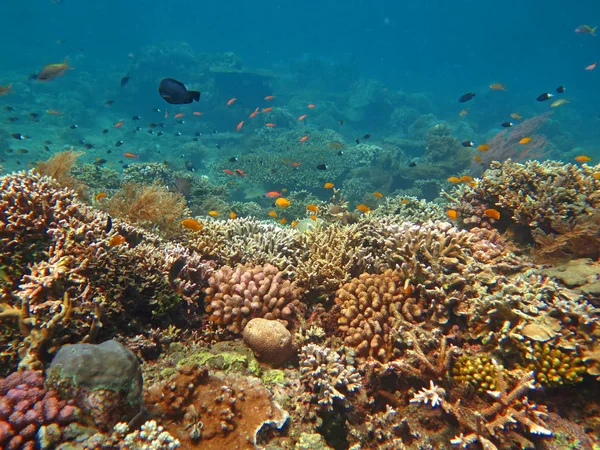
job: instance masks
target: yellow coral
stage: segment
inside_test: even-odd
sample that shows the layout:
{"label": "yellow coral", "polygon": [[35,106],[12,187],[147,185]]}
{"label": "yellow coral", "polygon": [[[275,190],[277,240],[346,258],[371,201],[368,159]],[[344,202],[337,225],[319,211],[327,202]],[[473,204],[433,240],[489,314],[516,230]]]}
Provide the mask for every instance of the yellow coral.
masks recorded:
{"label": "yellow coral", "polygon": [[496,373],[496,368],[491,358],[486,354],[477,354],[473,355],[462,355],[457,361],[452,370],[452,376],[455,380],[471,384],[480,392],[484,392],[489,390],[493,391],[497,390],[496,382],[497,378]]}
{"label": "yellow coral", "polygon": [[582,381],[582,374],[586,373],[586,367],[576,351],[565,351],[553,346],[551,342],[542,343],[536,342],[533,345],[533,358],[527,363],[526,368],[535,372],[537,382],[543,386],[554,386],[566,384],[573,384]]}

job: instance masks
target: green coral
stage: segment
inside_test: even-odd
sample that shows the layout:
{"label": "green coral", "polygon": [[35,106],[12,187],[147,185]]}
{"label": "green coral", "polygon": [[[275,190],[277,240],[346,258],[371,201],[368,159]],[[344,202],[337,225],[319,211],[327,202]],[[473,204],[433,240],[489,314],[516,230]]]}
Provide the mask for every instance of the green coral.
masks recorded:
{"label": "green coral", "polygon": [[206,350],[202,350],[189,355],[178,362],[178,366],[185,365],[207,366],[211,369],[216,370],[222,370],[227,373],[232,372],[239,372],[257,376],[261,376],[261,368],[256,358],[252,355],[234,351],[213,352]]}
{"label": "green coral", "polygon": [[284,385],[286,379],[285,374],[282,370],[276,369],[272,369],[267,371],[262,374],[261,378],[265,384],[269,384]]}

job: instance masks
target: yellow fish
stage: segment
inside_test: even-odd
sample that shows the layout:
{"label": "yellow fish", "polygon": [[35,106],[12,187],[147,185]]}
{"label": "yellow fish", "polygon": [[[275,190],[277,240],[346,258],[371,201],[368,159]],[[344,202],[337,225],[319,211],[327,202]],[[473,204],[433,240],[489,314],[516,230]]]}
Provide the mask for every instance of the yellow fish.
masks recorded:
{"label": "yellow fish", "polygon": [[373,196],[375,196],[377,198],[382,198],[383,196],[384,195],[380,192],[376,191],[374,193],[373,191]]}
{"label": "yellow fish", "polygon": [[523,119],[523,116],[518,113],[512,113],[511,112],[510,117],[516,120],[520,120]]}
{"label": "yellow fish", "polygon": [[37,81],[50,81],[54,79],[64,75],[67,70],[73,69],[68,63],[67,58],[61,63],[48,64],[43,67],[37,77]]}
{"label": "yellow fish", "polygon": [[555,100],[550,106],[553,108],[554,108],[558,107],[567,103],[569,103],[568,100],[564,99],[557,99],[559,100]]}
{"label": "yellow fish", "polygon": [[219,216],[219,212],[215,211],[216,210],[212,210],[207,213],[212,217],[216,217]]}
{"label": "yellow fish", "polygon": [[506,86],[501,83],[494,83],[489,86],[490,89],[495,90],[507,91],[507,90]]}
{"label": "yellow fish", "polygon": [[531,137],[523,137],[519,142],[519,144],[524,145],[529,143],[533,140],[532,139]]}

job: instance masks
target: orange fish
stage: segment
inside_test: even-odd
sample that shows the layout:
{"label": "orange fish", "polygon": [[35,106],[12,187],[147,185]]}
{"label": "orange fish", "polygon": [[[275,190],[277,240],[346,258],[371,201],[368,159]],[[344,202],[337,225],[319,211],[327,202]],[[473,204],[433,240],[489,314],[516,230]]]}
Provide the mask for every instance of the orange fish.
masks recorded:
{"label": "orange fish", "polygon": [[265,97],[264,100],[269,101],[274,99],[276,97],[273,95],[269,95]]}
{"label": "orange fish", "polygon": [[318,210],[318,208],[317,206],[313,204],[310,204],[306,206],[306,209],[309,211],[315,212],[315,214]]}
{"label": "orange fish", "polygon": [[200,231],[203,229],[203,225],[198,221],[192,218],[188,218],[180,222],[182,226],[193,231]]}
{"label": "orange fish", "polygon": [[265,194],[264,196],[268,198],[277,198],[282,197],[282,193],[280,192],[274,191],[270,191],[266,193]]}
{"label": "orange fish", "polygon": [[532,139],[531,137],[523,137],[519,142],[519,144],[524,145],[530,143]]}
{"label": "orange fish", "polygon": [[310,136],[306,135],[302,137],[297,141],[300,142],[304,142],[308,140],[310,138],[308,137]]}
{"label": "orange fish", "polygon": [[593,174],[593,178],[596,180],[600,180],[600,172],[596,172]]}
{"label": "orange fish", "polygon": [[587,162],[591,161],[591,157],[583,155],[578,155],[580,156],[574,157],[575,161],[584,163]]}
{"label": "orange fish", "polygon": [[223,169],[223,172],[229,175],[234,175],[234,172],[229,169],[225,169],[224,171]]}
{"label": "orange fish", "polygon": [[383,196],[384,195],[380,192],[376,191],[377,192],[373,192],[373,196],[375,196],[377,198],[382,198]]}
{"label": "orange fish", "polygon": [[112,247],[120,245],[126,242],[126,240],[123,236],[119,235],[116,235],[112,237],[109,242],[108,245]]}
{"label": "orange fish", "polygon": [[595,69],[597,67],[598,63],[597,61],[591,64],[586,67],[585,68],[586,71],[591,71]]}
{"label": "orange fish", "polygon": [[311,215],[309,216],[311,220],[316,221],[317,219],[318,218],[314,215]]}
{"label": "orange fish", "polygon": [[203,112],[200,112],[197,111],[193,112],[193,115],[196,116],[202,116],[203,114]]}
{"label": "orange fish", "polygon": [[246,174],[240,169],[235,169],[235,172],[239,175],[243,177],[245,177],[248,175]]}
{"label": "orange fish", "polygon": [[474,158],[475,161],[479,163],[482,163],[482,159],[480,155],[475,155]]}
{"label": "orange fish", "polygon": [[278,215],[276,211],[270,211],[268,214],[269,216],[274,218],[278,217]]}
{"label": "orange fish", "polygon": [[295,220],[291,222],[291,226],[294,227],[296,226],[298,222]]}
{"label": "orange fish", "polygon": [[494,83],[489,86],[490,89],[495,90],[507,91],[507,88],[501,83]]}
{"label": "orange fish", "polygon": [[482,144],[477,147],[477,150],[482,152],[489,151],[491,147],[487,144]]}
{"label": "orange fish", "polygon": [[244,121],[242,121],[237,125],[236,130],[239,132],[241,130],[244,124]]}
{"label": "orange fish", "polygon": [[459,181],[463,183],[468,183],[472,181],[473,181],[473,177],[466,175],[464,175],[460,177]]}
{"label": "orange fish", "polygon": [[292,162],[292,166],[294,167],[298,167],[302,165],[301,164],[300,162]]}
{"label": "orange fish", "polygon": [[282,198],[277,198],[277,200],[275,202],[276,205],[283,208],[289,207],[291,203],[288,199],[281,197]]}
{"label": "orange fish", "polygon": [[231,211],[229,215],[230,219],[233,220],[237,217],[237,214],[235,212]]}
{"label": "orange fish", "polygon": [[50,81],[56,78],[64,75],[67,70],[73,69],[68,63],[67,58],[62,63],[48,64],[42,68],[40,72],[37,77],[37,81]]}
{"label": "orange fish", "polygon": [[500,212],[495,209],[489,208],[491,209],[486,209],[484,212],[485,215],[496,220],[499,220],[500,218]]}
{"label": "orange fish", "polygon": [[107,194],[104,192],[100,192],[95,196],[95,200],[98,201],[107,197]]}
{"label": "orange fish", "polygon": [[276,124],[272,123],[268,123],[264,126],[269,127],[276,127]]}
{"label": "orange fish", "polygon": [[361,212],[366,213],[370,212],[370,207],[364,204],[358,204],[356,207],[357,210]]}
{"label": "orange fish", "polygon": [[314,104],[310,104],[309,103],[308,108],[312,109],[316,107],[316,105]]}
{"label": "orange fish", "polygon": [[458,215],[458,213],[457,211],[453,209],[450,209],[446,211],[447,216],[451,219],[453,220],[457,219]]}
{"label": "orange fish", "polygon": [[297,120],[301,121],[305,119],[307,116],[307,114],[302,114],[304,115],[299,116]]}
{"label": "orange fish", "polygon": [[46,109],[47,114],[57,116],[63,115],[64,114],[63,112],[51,109],[47,110]]}
{"label": "orange fish", "polygon": [[237,99],[236,98],[232,98],[227,102],[227,106],[229,106],[233,104]]}
{"label": "orange fish", "polygon": [[13,92],[12,89],[12,82],[11,84],[5,85],[6,86],[0,85],[0,96],[3,96],[8,95],[8,94]]}
{"label": "orange fish", "polygon": [[125,123],[124,121],[120,121],[114,124],[114,128],[119,128]]}
{"label": "orange fish", "polygon": [[453,176],[454,177],[449,177],[447,180],[452,183],[460,183],[460,178]]}
{"label": "orange fish", "polygon": [[287,223],[287,219],[285,218],[281,218],[279,221],[279,223],[284,224],[286,224]]}
{"label": "orange fish", "polygon": [[262,113],[266,113],[271,111],[274,109],[271,107],[267,107],[269,108],[264,108],[262,111]]}
{"label": "orange fish", "polygon": [[128,158],[139,159],[139,155],[130,152],[126,152],[122,154],[122,156]]}
{"label": "orange fish", "polygon": [[208,216],[209,215],[212,217],[217,217],[221,214],[218,211],[212,210],[208,212]]}
{"label": "orange fish", "polygon": [[174,118],[179,118],[184,117],[185,114],[183,113],[179,113],[175,115]]}
{"label": "orange fish", "polygon": [[334,183],[328,182],[326,182],[323,187],[326,189],[329,189],[334,187]]}
{"label": "orange fish", "polygon": [[257,107],[254,112],[251,113],[249,117],[250,118],[254,118],[258,113],[259,115],[259,107]]}

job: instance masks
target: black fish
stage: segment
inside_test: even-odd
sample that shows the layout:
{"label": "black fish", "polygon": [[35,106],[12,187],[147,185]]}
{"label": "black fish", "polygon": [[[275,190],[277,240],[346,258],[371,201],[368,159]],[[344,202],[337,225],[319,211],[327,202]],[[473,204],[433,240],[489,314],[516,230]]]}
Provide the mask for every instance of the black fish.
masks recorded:
{"label": "black fish", "polygon": [[115,145],[117,147],[119,147],[123,145],[124,143],[124,142],[120,140],[116,142]]}
{"label": "black fish", "polygon": [[27,137],[19,133],[12,133],[11,136],[15,139],[19,140],[23,140],[27,138]]}
{"label": "black fish", "polygon": [[338,156],[341,156],[345,153],[341,150],[339,150],[337,153]]}
{"label": "black fish", "polygon": [[94,147],[94,145],[89,143],[84,143],[83,146],[84,148],[89,150],[90,149]]}
{"label": "black fish", "polygon": [[355,142],[356,144],[360,144],[360,142],[359,138],[355,138]]}
{"label": "black fish", "polygon": [[315,167],[319,170],[327,170],[327,168],[326,164],[322,163],[324,164],[320,164]]}
{"label": "black fish", "polygon": [[154,108],[152,109],[154,112],[161,113],[161,110],[158,108]]}
{"label": "black fish", "polygon": [[238,160],[238,158],[234,156],[230,158],[229,157],[229,162],[237,162]]}
{"label": "black fish", "polygon": [[187,159],[184,163],[185,168],[189,171],[191,171],[193,172],[197,170],[193,163],[191,161],[187,161]]}
{"label": "black fish", "polygon": [[160,95],[167,103],[174,104],[188,104],[193,102],[194,100],[199,101],[200,97],[200,92],[196,91],[188,91],[184,84],[172,78],[165,78],[160,83],[158,91]]}
{"label": "black fish", "polygon": [[135,116],[134,117],[133,115],[132,120],[137,121],[135,120],[139,120],[142,118],[138,115]]}
{"label": "black fish", "polygon": [[49,145],[53,144],[52,143],[52,141],[48,140],[44,141],[44,144]]}
{"label": "black fish", "polygon": [[110,106],[115,103],[114,100],[109,100],[111,99],[107,100],[106,99],[105,104],[106,106]]}
{"label": "black fish", "polygon": [[112,230],[112,220],[110,216],[107,216],[107,222],[105,228],[105,232],[108,233]]}
{"label": "black fish", "polygon": [[459,102],[462,103],[464,103],[474,98],[476,94],[474,93],[466,93],[459,98]]}
{"label": "black fish", "polygon": [[69,127],[72,129],[74,129],[78,128],[78,125],[77,124],[73,124]]}
{"label": "black fish", "polygon": [[475,145],[473,141],[464,141],[460,144],[464,147],[473,147]]}
{"label": "black fish", "polygon": [[46,144],[44,147],[44,150],[49,151],[50,151],[50,149]]}
{"label": "black fish", "polygon": [[159,131],[157,134],[157,136],[162,136],[164,133],[165,132]]}
{"label": "black fish", "polygon": [[121,78],[120,83],[120,84],[122,88],[126,86],[131,78],[129,74]]}
{"label": "black fish", "polygon": [[112,152],[111,148],[110,150],[109,148],[106,152],[107,154],[111,154]]}
{"label": "black fish", "polygon": [[176,136],[180,136],[183,134],[180,132],[175,132],[174,135]]}
{"label": "black fish", "polygon": [[344,124],[344,120],[338,120],[338,122],[341,126],[342,125]]}
{"label": "black fish", "polygon": [[110,131],[107,129],[103,129],[102,133],[105,134],[106,134]]}
{"label": "black fish", "polygon": [[371,137],[370,134],[366,134],[361,138],[364,140],[366,140],[370,138]]}
{"label": "black fish", "polygon": [[17,117],[10,117],[6,120],[10,123],[12,123],[19,120],[19,118]]}
{"label": "black fish", "polygon": [[93,164],[96,166],[100,166],[106,163],[107,161],[106,159],[98,158],[97,158],[95,162]]}
{"label": "black fish", "polygon": [[6,105],[8,106],[4,106],[3,109],[5,111],[14,111],[14,108],[10,106]]}
{"label": "black fish", "polygon": [[556,92],[560,93],[564,93],[566,90],[567,89],[563,86],[561,84],[558,88],[557,86]]}
{"label": "black fish", "polygon": [[219,144],[218,142],[216,145],[215,143],[215,145],[217,149],[221,149],[220,145]]}
{"label": "black fish", "polygon": [[501,125],[502,127],[507,128],[514,126],[512,122],[503,122]]}
{"label": "black fish", "polygon": [[150,134],[154,134],[154,131],[151,129],[150,129],[146,131]]}
{"label": "black fish", "polygon": [[545,101],[553,97],[553,94],[549,93],[545,92],[547,93],[540,94],[537,98],[537,101],[541,101],[539,102]]}
{"label": "black fish", "polygon": [[417,163],[413,161],[414,162],[410,162],[408,165],[408,167],[416,167],[417,165]]}

